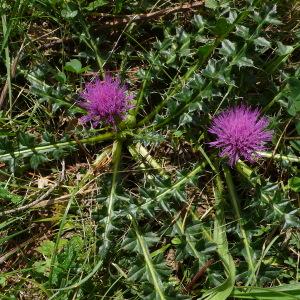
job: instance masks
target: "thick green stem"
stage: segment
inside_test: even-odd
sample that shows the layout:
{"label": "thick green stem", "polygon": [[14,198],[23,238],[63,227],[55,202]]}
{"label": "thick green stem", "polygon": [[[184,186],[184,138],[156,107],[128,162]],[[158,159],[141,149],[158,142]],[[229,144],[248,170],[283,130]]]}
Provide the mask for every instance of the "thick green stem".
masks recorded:
{"label": "thick green stem", "polygon": [[251,246],[250,246],[246,232],[243,227],[242,221],[241,220],[241,216],[238,197],[237,197],[230,171],[227,166],[223,166],[225,167],[223,168],[226,181],[230,195],[230,197],[235,213],[240,229],[241,234],[243,239],[243,243],[245,248],[247,258],[248,266],[250,272],[254,282],[252,283],[255,283],[255,270],[253,258],[251,253],[252,251]]}
{"label": "thick green stem", "polygon": [[117,178],[118,176],[120,162],[121,158],[122,150],[122,142],[117,140],[114,144],[113,149],[113,169],[112,182],[110,194],[108,198],[107,205],[107,215],[103,237],[103,247],[105,251],[108,250],[109,246],[109,235],[112,227],[111,223],[112,221],[114,205],[116,197]]}
{"label": "thick green stem", "polygon": [[300,163],[300,157],[290,155],[286,155],[278,154],[273,155],[273,153],[269,152],[259,151],[255,152],[260,156],[266,158],[271,158],[277,160],[285,161],[290,162],[295,162]]}
{"label": "thick green stem", "polygon": [[[5,59],[7,75],[8,94],[9,96],[9,113],[11,119],[12,109],[12,97],[11,78],[11,61],[9,53],[9,48],[7,44],[5,47]],[[6,16],[4,13],[2,16],[2,21],[3,35],[6,36],[7,32]],[[0,107],[1,105],[3,103],[0,103]]]}
{"label": "thick green stem", "polygon": [[34,153],[43,153],[48,152],[55,149],[61,149],[66,147],[73,146],[80,144],[91,144],[102,141],[106,140],[110,140],[116,136],[116,133],[109,133],[111,132],[107,133],[88,138],[86,138],[79,140],[75,140],[64,142],[35,147],[31,148],[28,148],[10,153],[8,153],[0,155],[0,161],[10,160],[12,158],[25,157]]}

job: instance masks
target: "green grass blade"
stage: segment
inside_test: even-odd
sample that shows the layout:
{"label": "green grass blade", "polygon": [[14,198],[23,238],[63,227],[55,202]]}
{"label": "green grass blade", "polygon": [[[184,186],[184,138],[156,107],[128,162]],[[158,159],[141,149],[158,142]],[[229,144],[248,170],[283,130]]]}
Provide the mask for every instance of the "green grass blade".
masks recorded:
{"label": "green grass blade", "polygon": [[300,284],[286,284],[288,285],[283,285],[276,287],[268,288],[252,287],[251,290],[247,291],[241,291],[242,287],[236,288],[233,291],[232,296],[238,299],[246,299],[269,300],[299,300],[300,298]]}
{"label": "green grass blade", "polygon": [[[9,101],[9,115],[11,119],[12,107],[12,95],[11,76],[11,61],[9,49],[8,45],[6,45],[5,48],[5,59],[7,78],[8,89]],[[8,33],[7,29],[6,16],[5,14],[2,14],[2,27],[4,36],[6,36]]]}

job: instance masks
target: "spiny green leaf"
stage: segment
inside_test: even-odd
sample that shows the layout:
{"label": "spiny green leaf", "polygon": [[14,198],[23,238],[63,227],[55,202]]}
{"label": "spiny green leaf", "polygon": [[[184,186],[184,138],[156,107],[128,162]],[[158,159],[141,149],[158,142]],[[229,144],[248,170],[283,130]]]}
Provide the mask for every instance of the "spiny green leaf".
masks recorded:
{"label": "spiny green leaf", "polygon": [[252,67],[254,65],[253,60],[248,58],[244,56],[242,57],[238,58],[240,59],[235,60],[235,64],[239,66],[240,67]]}
{"label": "spiny green leaf", "polygon": [[188,124],[192,122],[192,118],[188,113],[184,113],[180,118],[180,125],[182,126]]}
{"label": "spiny green leaf", "polygon": [[35,153],[31,156],[30,161],[30,165],[33,169],[37,169],[39,165],[43,163],[48,160],[46,156],[40,153]]}
{"label": "spiny green leaf", "polygon": [[220,54],[224,55],[225,56],[231,56],[235,53],[236,49],[236,47],[235,43],[234,43],[229,40],[226,39],[222,41],[222,48],[219,50]]}
{"label": "spiny green leaf", "polygon": [[7,137],[6,136],[4,137],[0,137],[0,149],[10,153],[14,151],[14,145],[12,141]]}
{"label": "spiny green leaf", "polygon": [[130,281],[135,281],[146,280],[146,266],[144,265],[135,265],[129,270],[127,279]]}
{"label": "spiny green leaf", "polygon": [[218,8],[218,2],[215,0],[205,0],[205,6],[209,8],[214,9]]}
{"label": "spiny green leaf", "polygon": [[18,135],[19,142],[23,145],[30,148],[30,147],[34,147],[35,143],[35,136],[29,133],[23,132],[19,132]]}
{"label": "spiny green leaf", "polygon": [[300,80],[295,78],[289,78],[288,80],[287,91],[288,101],[289,99],[288,108],[288,113],[294,116],[298,113],[300,112]]}
{"label": "spiny green leaf", "polygon": [[277,43],[278,49],[277,47],[277,52],[280,56],[285,55],[291,54],[294,50],[295,48],[292,46],[288,45],[284,45],[282,42],[278,41]]}
{"label": "spiny green leaf", "polygon": [[194,15],[193,22],[196,26],[199,29],[203,29],[205,25],[205,21],[201,15]]}
{"label": "spiny green leaf", "polygon": [[287,214],[285,214],[285,221],[284,228],[300,228],[300,219],[298,215],[297,216],[297,211],[294,211]]}
{"label": "spiny green leaf", "polygon": [[7,201],[9,201],[15,204],[17,204],[21,202],[23,198],[23,197],[20,196],[9,192],[5,187],[1,186],[0,187],[0,200],[1,198]]}
{"label": "spiny green leaf", "polygon": [[93,1],[86,7],[84,8],[89,11],[93,11],[100,7],[101,7],[107,4],[107,1],[105,0],[95,0],[97,1]]}
{"label": "spiny green leaf", "polygon": [[288,181],[288,184],[289,188],[296,192],[300,192],[300,177],[296,177],[296,176],[292,178],[291,177]]}
{"label": "spiny green leaf", "polygon": [[69,7],[71,6],[66,5],[64,9],[62,9],[61,14],[61,16],[67,19],[72,19],[77,16],[78,12],[79,11],[75,9],[73,10]]}
{"label": "spiny green leaf", "polygon": [[259,37],[254,40],[254,45],[255,43],[256,47],[259,51],[259,52],[263,53],[270,48],[271,48],[271,43],[263,37]]}
{"label": "spiny green leaf", "polygon": [[213,77],[215,76],[217,72],[216,71],[216,60],[214,59],[210,59],[208,62],[207,66],[206,67],[203,71],[203,75],[209,77]]}
{"label": "spiny green leaf", "polygon": [[245,39],[248,39],[249,35],[249,28],[242,25],[236,25],[236,30],[235,34]]}

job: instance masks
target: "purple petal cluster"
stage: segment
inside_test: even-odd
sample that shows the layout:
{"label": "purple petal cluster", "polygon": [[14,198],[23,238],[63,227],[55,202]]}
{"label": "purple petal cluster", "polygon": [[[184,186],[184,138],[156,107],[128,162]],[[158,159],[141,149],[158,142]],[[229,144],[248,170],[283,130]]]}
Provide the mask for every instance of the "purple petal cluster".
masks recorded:
{"label": "purple petal cluster", "polygon": [[83,100],[79,102],[79,105],[87,110],[87,115],[80,118],[80,123],[85,123],[91,121],[94,127],[98,125],[101,120],[108,124],[115,126],[117,121],[124,118],[127,112],[132,106],[130,103],[133,97],[130,95],[128,95],[126,87],[122,85],[119,78],[113,78],[107,74],[102,82],[98,77],[93,81],[86,84],[84,91],[80,95]]}
{"label": "purple petal cluster", "polygon": [[221,149],[220,156],[229,158],[229,163],[232,167],[236,163],[239,158],[253,162],[253,157],[256,151],[261,151],[266,149],[265,143],[272,139],[272,131],[265,130],[269,123],[266,117],[260,117],[260,113],[258,109],[252,109],[249,107],[241,105],[227,110],[223,112],[213,119],[209,132],[216,135],[216,140],[210,143],[210,145]]}

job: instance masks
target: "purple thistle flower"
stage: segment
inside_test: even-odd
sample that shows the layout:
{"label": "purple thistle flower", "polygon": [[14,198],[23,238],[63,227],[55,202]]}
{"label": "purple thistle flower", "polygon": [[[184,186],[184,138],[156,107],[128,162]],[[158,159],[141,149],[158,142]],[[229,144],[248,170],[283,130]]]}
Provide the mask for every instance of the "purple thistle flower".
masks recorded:
{"label": "purple thistle flower", "polygon": [[126,113],[129,109],[133,107],[130,103],[133,97],[132,95],[128,95],[126,87],[123,84],[122,86],[119,78],[113,78],[107,74],[102,82],[98,77],[92,82],[86,84],[84,91],[80,95],[83,100],[78,102],[79,105],[87,110],[87,115],[80,118],[80,123],[85,123],[91,121],[94,127],[98,125],[101,120],[108,124],[111,124],[115,127],[118,120],[125,118]]}
{"label": "purple thistle flower", "polygon": [[253,156],[256,151],[261,151],[266,149],[265,142],[272,140],[272,131],[265,130],[269,123],[266,117],[260,117],[260,113],[258,109],[252,109],[249,107],[242,105],[228,109],[213,119],[209,132],[218,136],[214,142],[208,143],[212,146],[222,149],[221,153],[219,155],[222,157],[227,156],[229,159],[229,163],[232,167],[236,163],[238,159],[242,158],[251,162],[254,161]]}

